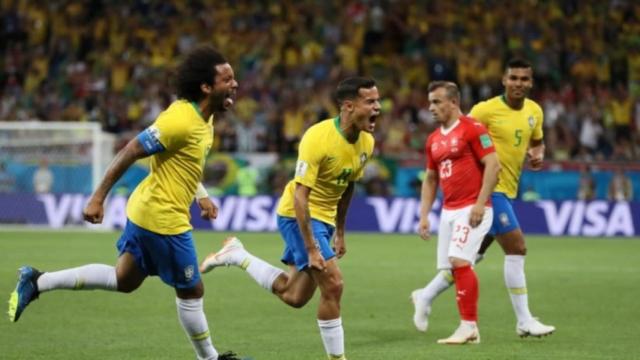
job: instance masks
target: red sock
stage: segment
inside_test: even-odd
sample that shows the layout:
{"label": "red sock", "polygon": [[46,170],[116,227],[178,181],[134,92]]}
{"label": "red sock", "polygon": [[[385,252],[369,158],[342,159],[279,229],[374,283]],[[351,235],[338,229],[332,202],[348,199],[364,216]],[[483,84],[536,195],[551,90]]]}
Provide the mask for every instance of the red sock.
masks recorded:
{"label": "red sock", "polygon": [[453,276],[455,280],[456,292],[456,299],[461,319],[467,321],[477,321],[478,317],[478,298],[479,296],[478,281],[476,274],[471,265],[453,269]]}

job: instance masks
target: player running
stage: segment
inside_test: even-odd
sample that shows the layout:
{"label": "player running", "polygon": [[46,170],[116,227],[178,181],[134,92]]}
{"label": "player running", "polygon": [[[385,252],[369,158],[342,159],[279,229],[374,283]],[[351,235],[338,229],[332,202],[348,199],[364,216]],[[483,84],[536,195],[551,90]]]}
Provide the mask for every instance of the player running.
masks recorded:
{"label": "player running", "polygon": [[279,202],[277,224],[285,245],[282,262],[290,266],[286,273],[249,253],[237,238],[227,239],[222,249],[206,258],[201,265],[201,271],[205,273],[220,265],[233,265],[241,267],[261,286],[271,292],[285,303],[296,308],[303,307],[312,297],[317,287],[321,293],[317,315],[317,321],[325,349],[329,359],[345,359],[344,334],[341,317],[340,303],[343,290],[343,278],[336,259],[346,254],[345,231],[345,222],[354,187],[354,182],[362,177],[366,162],[371,158],[374,147],[373,133],[377,116],[380,112],[379,92],[373,79],[359,77],[345,79],[337,86],[336,96],[340,109],[340,116],[319,122],[307,130],[300,143],[294,179],[288,183]]}
{"label": "player running", "polygon": [[[505,88],[505,94],[480,103],[472,108],[470,115],[486,126],[495,146],[502,170],[495,191],[492,195],[494,218],[491,229],[478,253],[483,254],[495,236],[505,253],[504,270],[504,278],[517,319],[516,332],[521,337],[533,336],[539,337],[551,334],[556,330],[554,326],[546,325],[533,317],[529,309],[524,264],[526,252],[525,240],[512,206],[512,201],[517,195],[518,184],[525,158],[529,157],[529,167],[534,171],[542,168],[544,156],[543,131],[543,113],[541,107],[527,97],[533,85],[533,69],[527,61],[520,59],[514,59],[508,62],[502,81]],[[438,273],[426,287],[414,293],[415,307],[414,322],[418,330],[426,331],[431,304],[437,296],[452,285],[450,273],[444,271]]]}
{"label": "player running", "polygon": [[168,285],[175,289],[177,310],[180,321],[195,350],[198,359],[223,360],[238,359],[233,353],[218,354],[212,343],[206,318],[203,309],[204,286],[201,280],[191,230],[189,209],[196,196],[204,218],[216,219],[217,211],[200,182],[206,157],[213,142],[213,114],[224,112],[233,105],[233,97],[238,86],[231,66],[219,52],[208,46],[201,46],[189,53],[177,70],[177,100],[161,113],[154,123],[126,145],[116,156],[84,209],[84,220],[93,223],[101,223],[104,215],[104,202],[111,188],[128,168],[137,160],[150,156],[150,173],[136,188],[127,203],[127,224],[117,244],[119,256],[116,266],[94,264],[53,272],[41,272],[30,266],[20,267],[18,284],[9,301],[9,319],[17,322],[27,306],[43,292],[60,289],[85,290],[97,289],[127,293],[135,291],[147,277],[157,275]]}

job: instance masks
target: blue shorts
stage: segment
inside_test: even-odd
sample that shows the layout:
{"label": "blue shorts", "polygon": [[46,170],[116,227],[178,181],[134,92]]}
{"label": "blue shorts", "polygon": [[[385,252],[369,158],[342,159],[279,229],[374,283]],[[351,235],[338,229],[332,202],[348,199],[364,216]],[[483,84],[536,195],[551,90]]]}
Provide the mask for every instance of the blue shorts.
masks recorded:
{"label": "blue shorts", "polygon": [[[308,267],[308,256],[300,230],[296,219],[294,218],[279,216],[278,214],[277,219],[278,228],[285,243],[285,248],[281,260],[284,263],[288,265],[295,265],[299,271]],[[311,223],[313,235],[324,259],[328,260],[336,256],[332,248],[330,243],[336,227],[312,218]]]}
{"label": "blue shorts", "polygon": [[520,228],[520,226],[513,210],[512,201],[504,193],[494,192],[491,196],[492,205],[493,207],[493,224],[488,234],[495,235],[500,235],[514,230]]}
{"label": "blue shorts", "polygon": [[163,282],[175,288],[184,289],[193,288],[200,280],[199,268],[191,230],[177,235],[163,235],[152,232],[138,226],[128,219],[125,228],[116,245],[120,255],[126,252],[133,255],[140,271],[147,276],[159,275]]}

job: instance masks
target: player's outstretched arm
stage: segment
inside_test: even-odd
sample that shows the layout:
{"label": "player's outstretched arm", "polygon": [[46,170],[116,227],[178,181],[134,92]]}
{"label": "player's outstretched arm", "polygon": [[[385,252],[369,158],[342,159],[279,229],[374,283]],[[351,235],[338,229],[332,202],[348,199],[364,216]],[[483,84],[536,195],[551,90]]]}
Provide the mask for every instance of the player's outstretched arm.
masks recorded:
{"label": "player's outstretched arm", "polygon": [[118,152],[109,166],[102,180],[90,198],[83,212],[84,219],[89,222],[94,223],[101,223],[103,216],[103,204],[106,197],[112,187],[120,178],[123,174],[135,161],[148,156],[137,137],[130,141],[125,147]]}
{"label": "player's outstretched arm", "polygon": [[324,271],[325,267],[325,262],[317,246],[313,235],[308,201],[311,188],[308,187],[297,182],[294,194],[294,208],[298,225],[302,236],[309,260],[309,268]]}
{"label": "player's outstretched arm", "polygon": [[430,224],[428,218],[429,213],[431,210],[435,199],[438,186],[438,173],[431,169],[427,169],[425,173],[425,177],[422,184],[421,193],[420,219],[418,232],[423,240],[428,240],[429,238]]}
{"label": "player's outstretched arm", "polygon": [[346,218],[348,210],[352,197],[354,189],[354,182],[349,182],[348,186],[343,193],[339,201],[337,206],[336,229],[336,235],[334,241],[334,249],[338,258],[340,258],[346,254],[345,229]]}

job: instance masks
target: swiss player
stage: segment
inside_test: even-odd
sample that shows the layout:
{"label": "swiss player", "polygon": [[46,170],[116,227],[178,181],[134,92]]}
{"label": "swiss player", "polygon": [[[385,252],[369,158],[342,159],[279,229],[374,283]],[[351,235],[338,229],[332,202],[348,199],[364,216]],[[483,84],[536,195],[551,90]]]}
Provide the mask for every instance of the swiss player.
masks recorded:
{"label": "swiss player", "polygon": [[[477,323],[478,315],[478,281],[473,265],[476,255],[484,237],[491,227],[493,216],[490,197],[497,183],[500,167],[493,143],[484,126],[470,118],[463,115],[460,109],[460,95],[457,85],[451,82],[435,81],[429,85],[429,110],[441,126],[428,137],[425,148],[427,161],[425,178],[422,187],[419,232],[424,241],[429,239],[430,224],[428,219],[439,185],[443,194],[443,206],[438,234],[437,265],[439,270],[451,270],[456,288],[456,299],[461,320],[460,325],[450,337],[438,340],[438,344],[454,344],[479,343],[480,337]],[[422,292],[422,288],[411,293],[416,308],[415,323],[421,331],[426,331],[425,305]]]}
{"label": "swiss player", "polygon": [[[556,330],[554,326],[544,324],[532,315],[529,308],[527,287],[524,266],[527,251],[524,237],[510,200],[516,197],[523,164],[528,157],[530,170],[540,170],[543,164],[544,154],[543,131],[543,113],[541,107],[534,101],[527,97],[533,85],[533,70],[530,63],[522,59],[509,60],[502,80],[505,90],[504,94],[476,104],[471,110],[470,115],[485,126],[494,142],[502,170],[499,175],[498,183],[491,197],[495,216],[491,229],[479,248],[479,260],[495,237],[505,253],[504,268],[504,278],[517,320],[516,333],[522,337],[534,336],[539,337],[551,334]],[[418,330],[426,331],[430,305],[434,299],[453,284],[450,272],[441,270],[431,281],[420,294],[422,300],[416,309],[414,321]]]}
{"label": "swiss player", "polygon": [[362,177],[365,165],[372,155],[374,144],[373,133],[377,116],[380,112],[379,94],[374,79],[355,77],[343,80],[337,87],[336,96],[341,113],[334,118],[321,121],[308,129],[301,140],[294,178],[288,183],[279,201],[277,223],[285,245],[282,262],[290,266],[288,274],[249,253],[237,238],[227,239],[221,250],[208,256],[201,264],[201,271],[205,273],[220,265],[233,265],[241,267],[261,286],[271,292],[287,305],[297,308],[303,307],[312,297],[317,287],[321,293],[317,313],[317,321],[328,359],[345,360],[344,335],[341,317],[340,304],[343,288],[343,278],[336,259],[346,254],[345,233],[345,219],[354,189],[354,182]]}

